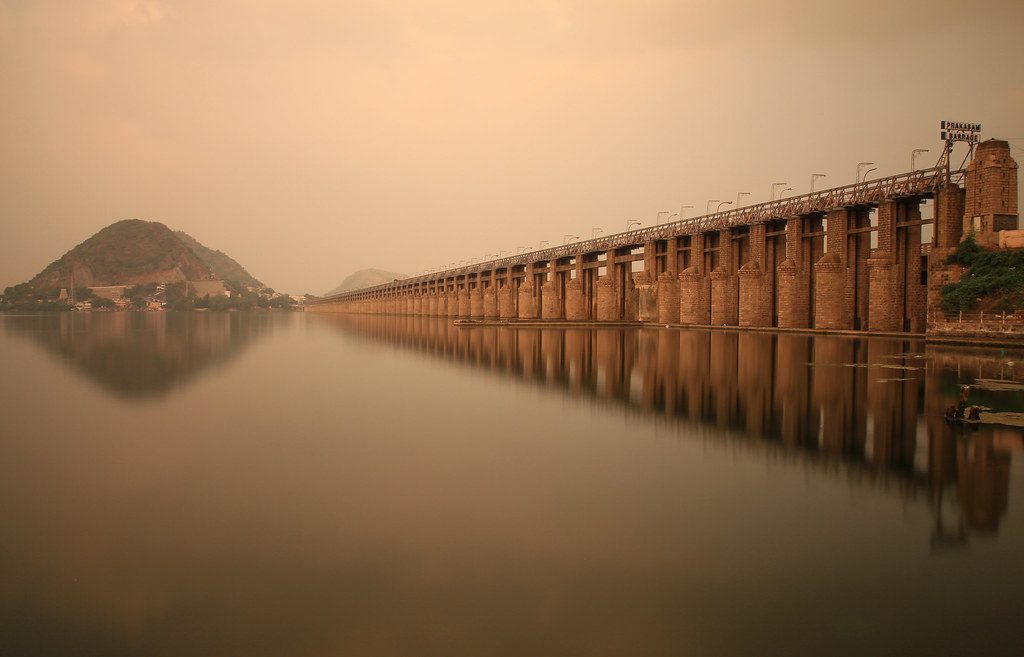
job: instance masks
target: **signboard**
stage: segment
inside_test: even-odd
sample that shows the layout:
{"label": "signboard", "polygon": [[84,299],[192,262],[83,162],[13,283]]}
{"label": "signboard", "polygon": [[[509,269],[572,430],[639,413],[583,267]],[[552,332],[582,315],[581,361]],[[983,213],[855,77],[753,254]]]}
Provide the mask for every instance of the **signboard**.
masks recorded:
{"label": "signboard", "polygon": [[978,143],[980,136],[981,124],[947,121],[940,121],[941,139],[951,142],[956,141],[968,143],[972,145]]}

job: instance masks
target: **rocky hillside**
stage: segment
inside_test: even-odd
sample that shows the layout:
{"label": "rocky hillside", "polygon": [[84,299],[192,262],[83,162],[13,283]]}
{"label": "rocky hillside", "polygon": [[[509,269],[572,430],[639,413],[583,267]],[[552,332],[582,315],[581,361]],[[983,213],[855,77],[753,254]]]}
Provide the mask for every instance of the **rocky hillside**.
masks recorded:
{"label": "rocky hillside", "polygon": [[189,235],[181,231],[175,231],[175,235],[189,247],[211,271],[213,279],[233,281],[257,288],[264,287],[261,282],[249,274],[245,268],[236,261],[221,251],[211,249],[203,245]]}
{"label": "rocky hillside", "polygon": [[402,279],[408,277],[404,274],[401,274],[372,268],[358,271],[346,277],[340,285],[325,294],[324,296],[330,296],[353,290],[364,288],[391,282],[396,279]]}
{"label": "rocky hillside", "polygon": [[161,223],[130,219],[111,224],[69,251],[48,266],[27,284],[31,290],[42,292],[73,285],[77,288],[114,285],[136,285],[157,282],[193,281],[216,279],[236,280],[249,285],[260,286],[260,282],[253,277],[240,265],[222,252],[209,249],[184,233],[173,231]]}

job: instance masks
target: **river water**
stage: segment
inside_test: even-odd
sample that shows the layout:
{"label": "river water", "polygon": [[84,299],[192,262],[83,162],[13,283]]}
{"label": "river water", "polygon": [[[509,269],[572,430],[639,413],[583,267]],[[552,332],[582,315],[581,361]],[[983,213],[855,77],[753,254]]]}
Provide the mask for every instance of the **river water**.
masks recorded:
{"label": "river water", "polygon": [[[0,501],[0,655],[268,655],[1016,655],[1024,635],[1024,472],[1020,420],[1024,407],[1024,352],[928,345],[920,341],[667,329],[458,328],[445,320],[333,317],[310,314],[114,313],[0,316]],[[980,423],[947,423],[942,414],[961,397],[982,410]]]}

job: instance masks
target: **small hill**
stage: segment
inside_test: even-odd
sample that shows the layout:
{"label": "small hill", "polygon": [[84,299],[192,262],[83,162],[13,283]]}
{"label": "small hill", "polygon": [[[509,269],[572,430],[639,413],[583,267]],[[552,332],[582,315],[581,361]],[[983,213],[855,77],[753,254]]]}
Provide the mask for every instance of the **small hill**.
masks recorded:
{"label": "small hill", "polygon": [[353,290],[359,289],[392,282],[393,280],[407,278],[407,275],[372,268],[360,270],[350,275],[344,279],[340,285],[325,294],[324,296],[330,296]]}
{"label": "small hill", "polygon": [[202,280],[213,278],[212,271],[191,248],[162,223],[130,219],[111,224],[69,251],[47,267],[29,282],[31,289],[39,291],[68,286],[72,278],[75,287],[120,285],[132,285],[163,281]]}
{"label": "small hill", "polygon": [[236,281],[244,285],[262,289],[263,284],[248,273],[246,269],[236,261],[220,250],[213,250],[205,246],[183,231],[174,231],[175,236],[187,245],[211,271],[213,279]]}
{"label": "small hill", "polygon": [[56,288],[68,287],[73,281],[74,287],[128,286],[158,282],[221,280],[237,281],[243,285],[263,287],[262,283],[247,272],[244,267],[221,251],[208,248],[184,232],[171,230],[162,223],[130,219],[111,224],[63,255],[26,284],[34,292],[51,292]]}

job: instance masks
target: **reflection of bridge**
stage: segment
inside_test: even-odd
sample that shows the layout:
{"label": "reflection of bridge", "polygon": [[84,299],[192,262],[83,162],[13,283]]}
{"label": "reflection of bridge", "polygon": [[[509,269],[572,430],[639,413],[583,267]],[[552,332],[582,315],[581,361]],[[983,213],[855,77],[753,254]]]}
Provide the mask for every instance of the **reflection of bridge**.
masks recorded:
{"label": "reflection of bridge", "polygon": [[[742,208],[405,279],[312,302],[309,311],[375,313],[462,318],[622,321],[656,321],[663,324],[774,326],[789,328],[869,329],[875,331],[924,330],[929,307],[934,309],[939,288],[955,274],[945,263],[945,256],[959,244],[966,223],[985,239],[1004,227],[1017,228],[1017,168],[1006,142],[991,140],[980,145],[974,159],[966,170],[950,172],[947,154],[938,167]],[[934,224],[930,258],[922,249],[922,225]],[[934,219],[922,218],[921,203],[934,198]]]}
{"label": "reflection of bridge", "polygon": [[701,330],[689,331],[631,328],[511,328],[495,326],[460,328],[443,319],[407,317],[385,318],[339,316],[339,326],[352,333],[564,389],[570,393],[590,395],[673,422],[691,422],[694,430],[734,436],[728,445],[781,461],[795,461],[850,481],[932,503],[954,484],[966,525],[977,531],[994,531],[1007,506],[1010,455],[992,450],[993,426],[981,427],[968,442],[943,420],[943,410],[956,400],[956,388],[941,390],[943,373],[957,371],[961,360],[979,376],[992,376],[999,363],[978,364],[977,358],[944,351],[942,368],[933,365],[933,346],[926,358],[919,355],[924,343],[899,340]]}

